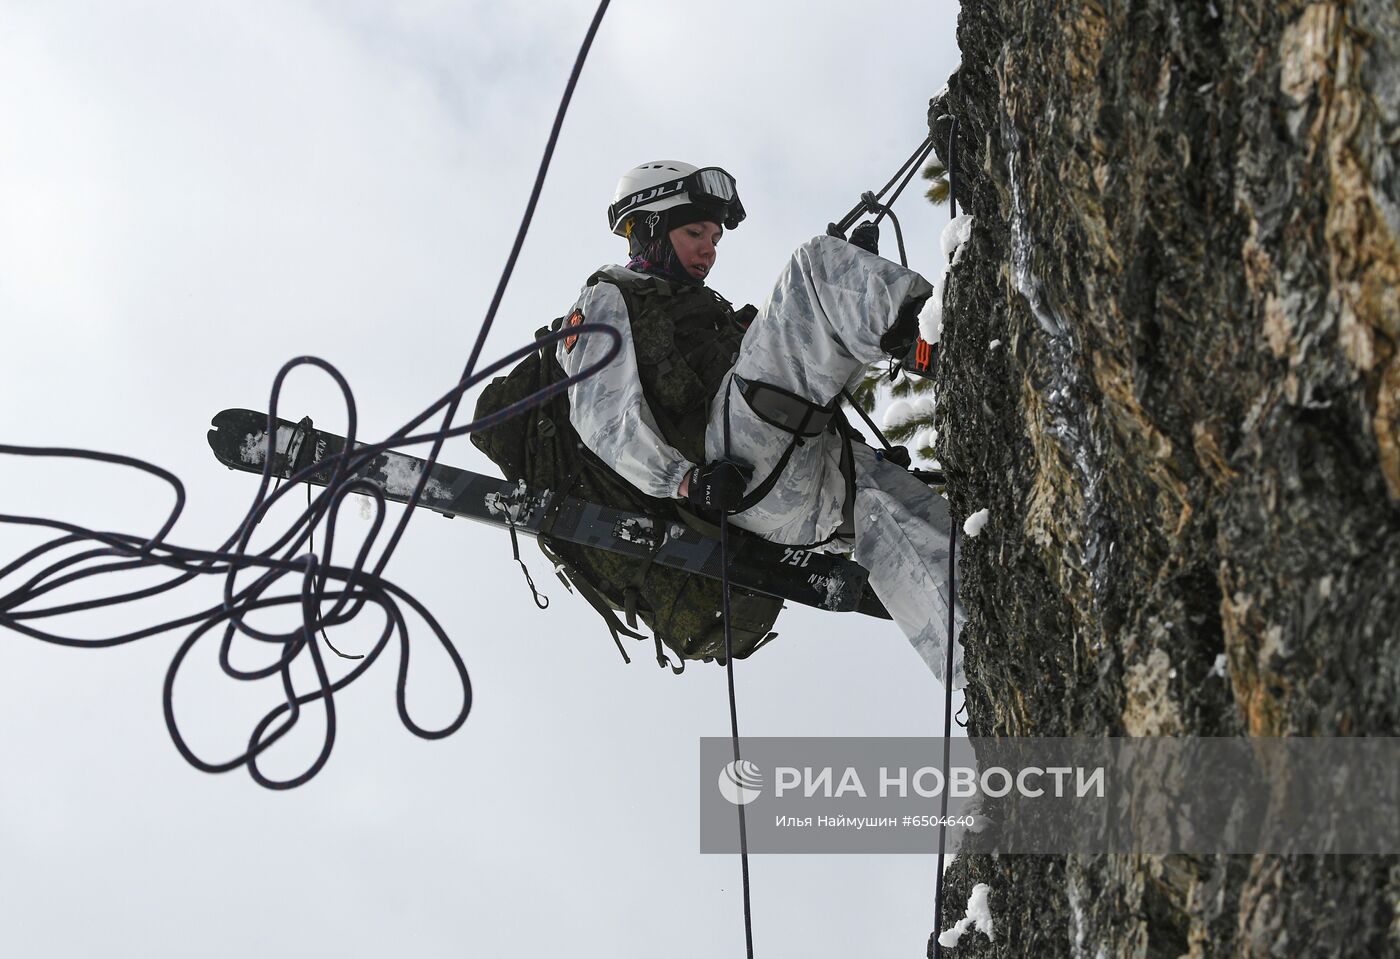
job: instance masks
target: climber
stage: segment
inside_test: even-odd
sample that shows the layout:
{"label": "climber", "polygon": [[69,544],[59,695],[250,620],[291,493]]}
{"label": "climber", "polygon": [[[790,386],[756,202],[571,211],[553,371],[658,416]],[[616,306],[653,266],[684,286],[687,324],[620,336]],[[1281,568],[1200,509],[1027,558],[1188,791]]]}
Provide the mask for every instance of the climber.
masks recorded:
{"label": "climber", "polygon": [[[625,347],[610,366],[569,388],[569,421],[588,450],[646,496],[680,501],[709,514],[723,510],[734,525],[778,544],[825,551],[849,551],[870,573],[870,586],[940,680],[946,668],[948,512],[945,502],[902,468],[864,444],[838,413],[839,396],[874,362],[906,353],[916,338],[918,311],[933,289],[923,277],[877,255],[873,224],[854,230],[851,241],[820,235],[797,248],[762,309],[736,311],[706,287],[724,233],[746,217],[732,176],[721,169],[660,160],[640,165],[623,175],[608,211],[610,228],[629,243],[627,267],[605,266],[584,287],[566,323],[605,323],[620,332]],[[557,345],[557,361],[570,375],[592,364],[609,347],[602,337],[567,337]],[[703,456],[695,443],[688,459],[671,439],[702,431]],[[647,323],[633,330],[641,293],[646,292]],[[955,650],[954,686],[963,686],[960,648]],[[730,323],[732,340],[713,333]],[[697,301],[715,304],[709,312],[694,310]]]}

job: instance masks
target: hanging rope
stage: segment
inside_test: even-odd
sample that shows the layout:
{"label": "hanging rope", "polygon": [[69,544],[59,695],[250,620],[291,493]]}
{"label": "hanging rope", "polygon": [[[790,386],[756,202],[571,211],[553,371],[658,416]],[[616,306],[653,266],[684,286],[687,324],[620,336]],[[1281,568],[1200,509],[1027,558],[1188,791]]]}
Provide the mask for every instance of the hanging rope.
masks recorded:
{"label": "hanging rope", "polygon": [[[722,612],[725,662],[734,768],[740,769],[741,757],[735,690],[729,579],[729,515],[721,510],[719,521],[721,562]],[[747,959],[754,957],[745,803],[737,803],[740,840],[743,907]],[[731,434],[729,410],[729,388],[726,384],[724,408],[723,437],[725,460],[731,460]]]}
{"label": "hanging rope", "polygon": [[[895,230],[901,265],[907,269],[908,263],[900,223],[891,208],[933,149],[935,136],[931,133],[900,167],[878,194],[868,191],[861,195],[861,201],[838,223],[828,225],[828,235],[844,237],[845,232],[863,212],[870,212],[877,215],[873,222],[877,227],[882,218],[888,215]],[[870,415],[855,399],[849,391],[842,389],[841,395],[872,432],[887,454],[893,452],[894,447]],[[881,202],[879,198],[897,182],[899,183],[887,202]],[[953,198],[953,216],[956,217],[956,202]],[[892,362],[892,372],[897,364]]]}
{"label": "hanging rope", "polygon": [[[399,650],[396,705],[400,720],[412,734],[429,739],[443,738],[461,728],[472,708],[472,690],[465,664],[449,636],[425,606],[382,575],[418,502],[444,440],[496,424],[535,407],[608,365],[623,347],[620,335],[609,327],[586,323],[535,341],[478,370],[477,364],[532,219],[568,106],[609,1],[600,1],[573,65],[513,247],[463,373],[454,388],[380,443],[356,442],[357,413],[350,385],[334,366],[314,356],[295,357],[278,371],[271,391],[262,478],[247,513],[225,541],[212,549],[191,549],[166,541],[186,505],[184,486],[174,474],[135,458],[89,450],[0,445],[0,455],[92,461],[136,469],[170,485],[175,500],[162,526],[149,538],[35,517],[0,514],[0,523],[56,531],[59,535],[0,567],[0,626],[47,643],[84,649],[118,646],[175,629],[192,628],[176,650],[166,673],[161,699],[168,733],[184,760],[202,771],[217,773],[243,767],[260,786],[286,790],[308,782],[325,766],[336,738],[334,696],[365,673],[394,640]],[[174,688],[180,669],[194,647],[215,629],[221,633],[218,661],[225,675],[242,682],[278,678],[283,698],[256,723],[243,751],[219,762],[200,758],[186,742],[175,711]],[[452,420],[465,393],[478,383],[567,335],[608,337],[606,356],[586,369],[476,422],[453,428]],[[296,441],[279,450],[276,412],[286,376],[305,365],[328,374],[340,390],[347,414],[346,449],[341,454],[298,468]],[[122,634],[91,639],[60,635],[40,627],[43,619],[107,608],[155,596],[207,575],[224,577],[222,601],[178,618]],[[409,613],[425,623],[449,660],[461,688],[461,703],[454,716],[437,729],[417,724],[408,709]],[[358,475],[382,451],[432,442],[431,454],[392,536],[372,567],[369,558],[385,522],[383,489]],[[299,722],[305,707],[324,711],[324,732],[319,753],[298,775],[273,780],[259,768],[260,757]],[[375,606],[385,617],[379,637],[346,673],[332,680],[321,651],[326,629],[354,620],[366,606]],[[166,567],[175,575],[153,586],[35,608],[37,601],[69,585],[101,574]],[[352,492],[372,497],[377,508],[372,526],[350,566],[332,561],[339,508]],[[249,541],[278,500],[313,475],[326,487],[269,547],[253,552]],[[258,611],[296,604],[302,623],[288,632],[269,632],[249,622]],[[271,662],[252,669],[233,666],[231,647],[237,637],[249,637],[272,650]],[[416,435],[412,432],[441,411],[441,428]],[[325,523],[323,553],[315,553],[313,534]],[[312,666],[293,679],[293,664],[307,656]],[[290,595],[271,595],[284,580],[295,585]],[[271,483],[291,461],[286,485]],[[243,572],[255,575],[250,584],[237,581]],[[11,587],[8,577],[28,576]]]}
{"label": "hanging rope", "polygon": [[[953,682],[955,630],[957,525],[950,496],[949,501],[949,537],[947,647],[945,670],[945,702],[944,707],[942,773],[944,783],[948,781],[951,753]],[[944,894],[944,870],[946,847],[946,826],[949,797],[947,788],[942,793],[941,804],[934,912],[934,930],[930,937],[927,954],[930,959],[942,959],[942,946],[938,940],[942,926]],[[956,165],[956,151],[957,117],[952,117],[950,126],[948,149],[948,178],[950,190],[950,212],[953,219],[958,217],[955,173]]]}
{"label": "hanging rope", "polygon": [[[364,674],[395,637],[400,647],[396,703],[402,723],[415,735],[432,740],[450,735],[464,723],[473,705],[468,670],[449,637],[425,606],[382,575],[412,518],[445,440],[490,427],[538,406],[611,363],[622,347],[620,335],[605,326],[587,324],[550,334],[478,370],[477,365],[526,238],[573,93],[610,0],[600,0],[572,68],[512,248],[457,385],[381,442],[356,444],[357,409],[348,383],[335,367],[317,357],[298,356],[279,369],[270,396],[264,474],[247,515],[225,542],[210,550],[187,549],[165,541],[185,507],[184,486],[174,474],[134,458],[86,450],[0,445],[0,455],[72,458],[120,465],[146,472],[172,486],[175,502],[163,526],[149,539],[32,517],[0,515],[0,523],[55,529],[62,534],[0,568],[0,580],[57,549],[92,540],[103,545],[55,561],[0,597],[0,625],[49,643],[87,648],[120,645],[176,628],[194,626],[175,653],[164,680],[163,704],[168,732],[184,759],[205,772],[223,772],[244,766],[257,783],[271,789],[291,789],[312,779],[328,760],[337,734],[333,696]],[[203,760],[187,745],[174,712],[174,684],[182,664],[201,637],[222,626],[219,661],[226,674],[241,681],[280,677],[285,699],[257,722],[244,752],[220,763]],[[293,470],[281,487],[277,435],[277,409],[284,379],[298,366],[314,366],[335,380],[347,408],[346,449],[342,454]],[[611,341],[606,355],[587,369],[478,421],[453,427],[453,421],[466,391],[533,352],[567,336],[605,335]],[[222,603],[177,619],[105,639],[87,640],[60,636],[26,625],[26,621],[118,605],[166,592],[205,574],[225,577]],[[424,620],[450,659],[462,686],[462,706],[445,727],[422,728],[410,717],[406,701],[409,642],[404,606]],[[374,565],[368,559],[386,517],[383,490],[356,474],[382,451],[431,442],[424,468],[402,514]],[[258,767],[258,758],[297,724],[305,707],[319,702],[325,714],[325,735],[318,755],[299,775],[280,780],[269,779]],[[172,579],[144,589],[38,609],[20,608],[68,584],[100,574],[159,566],[178,571]],[[357,658],[350,672],[331,681],[316,636],[330,648],[324,629],[352,621],[369,604],[385,613],[385,625],[371,649]],[[894,223],[901,262],[907,265],[901,227],[890,208],[934,146],[930,135],[878,193],[866,193],[848,215],[828,229],[841,236],[864,211]],[[278,499],[296,484],[327,473],[324,489],[269,548],[250,553],[251,535]],[[338,510],[352,492],[374,499],[375,520],[352,566],[331,563]],[[720,518],[720,535],[726,672],[734,761],[741,761],[735,686],[729,578],[730,535],[727,515]],[[280,646],[275,662],[257,669],[234,668],[229,654],[236,634]],[[270,633],[251,626],[246,617],[259,610],[298,603],[304,616],[301,626],[287,633]],[[754,956],[745,806],[738,804],[746,952]],[[304,651],[310,656],[317,686],[310,692],[297,693],[291,666]],[[948,695],[945,712],[951,716],[954,532],[950,538]],[[300,590],[292,595],[266,596],[271,587],[289,574],[300,579]],[[314,528],[326,523],[324,556],[314,553]],[[236,575],[247,570],[260,571],[253,583],[236,589]],[[436,430],[413,432],[440,412],[443,419]],[[941,921],[942,881],[935,903],[936,924]],[[891,446],[870,418],[864,417],[886,448]],[[83,563],[108,557],[120,561],[83,567]],[[940,827],[940,881],[944,833]],[[898,183],[888,202],[880,198]],[[731,445],[726,417],[726,455]],[[275,471],[280,484],[268,490]],[[945,742],[945,779],[950,756]]]}
{"label": "hanging rope", "polygon": [[[828,235],[844,237],[846,232],[864,212],[875,212],[882,216],[888,213],[888,207],[892,205],[922,163],[933,149],[934,138],[931,133],[904,163],[878,193],[865,192],[860,201],[839,221],[828,226]],[[895,193],[887,203],[881,205],[880,198],[902,179],[903,179]],[[900,245],[903,256],[902,238]]]}

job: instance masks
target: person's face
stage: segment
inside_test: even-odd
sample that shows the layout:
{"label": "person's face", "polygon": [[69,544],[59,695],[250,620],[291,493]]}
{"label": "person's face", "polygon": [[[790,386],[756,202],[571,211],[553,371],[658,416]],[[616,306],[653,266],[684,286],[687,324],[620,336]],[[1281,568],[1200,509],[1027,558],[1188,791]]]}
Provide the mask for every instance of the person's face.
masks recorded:
{"label": "person's face", "polygon": [[706,220],[679,227],[669,232],[669,238],[680,264],[694,278],[704,280],[712,269],[717,255],[716,248],[723,232],[718,224]]}

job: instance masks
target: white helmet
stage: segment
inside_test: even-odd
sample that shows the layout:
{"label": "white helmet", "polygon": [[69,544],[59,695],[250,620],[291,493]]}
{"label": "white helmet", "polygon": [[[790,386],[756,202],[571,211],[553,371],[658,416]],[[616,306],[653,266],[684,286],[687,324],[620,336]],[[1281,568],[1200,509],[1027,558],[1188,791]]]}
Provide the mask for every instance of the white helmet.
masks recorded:
{"label": "white helmet", "polygon": [[608,212],[610,229],[617,235],[630,238],[629,221],[634,213],[643,212],[657,213],[683,205],[696,205],[713,214],[713,220],[727,229],[733,229],[746,215],[738,197],[736,182],[732,176],[718,167],[699,168],[686,162],[664,160],[641,164],[625,173],[619,182]]}

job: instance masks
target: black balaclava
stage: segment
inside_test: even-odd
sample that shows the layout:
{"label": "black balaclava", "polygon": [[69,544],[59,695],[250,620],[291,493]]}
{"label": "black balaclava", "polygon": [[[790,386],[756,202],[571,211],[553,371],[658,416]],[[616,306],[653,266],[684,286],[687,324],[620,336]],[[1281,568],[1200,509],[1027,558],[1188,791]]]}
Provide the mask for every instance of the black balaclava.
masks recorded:
{"label": "black balaclava", "polygon": [[646,226],[652,214],[641,217],[634,230],[650,230],[652,234],[648,239],[640,239],[640,252],[632,256],[627,265],[628,269],[659,276],[685,285],[704,286],[704,280],[693,277],[680,263],[669,238],[670,231],[697,222],[718,222],[719,218],[715,212],[696,204],[684,204],[656,214],[658,221],[653,229]]}

